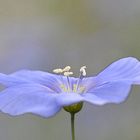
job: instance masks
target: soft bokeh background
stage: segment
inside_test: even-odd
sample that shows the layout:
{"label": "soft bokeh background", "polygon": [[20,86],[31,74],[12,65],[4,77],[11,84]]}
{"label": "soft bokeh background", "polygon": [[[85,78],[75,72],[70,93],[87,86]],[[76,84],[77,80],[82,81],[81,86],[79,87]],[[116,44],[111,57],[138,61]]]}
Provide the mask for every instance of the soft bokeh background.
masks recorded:
{"label": "soft bokeh background", "polygon": [[[132,56],[140,58],[140,0],[23,0],[0,0],[0,71],[4,73],[10,73],[22,69],[42,70],[51,72],[55,68],[67,65],[71,65],[77,77],[79,69],[82,65],[87,65],[87,71],[89,76],[97,73],[110,63],[122,57]],[[77,115],[76,122],[76,140],[140,140],[140,87],[136,85],[133,89],[129,99],[125,103],[118,105],[113,105],[111,104],[99,107],[88,104],[85,104],[83,110]],[[70,115],[62,110],[57,116],[47,119],[42,118],[28,114],[26,115],[14,118],[0,112],[0,140],[71,140],[70,133]]]}

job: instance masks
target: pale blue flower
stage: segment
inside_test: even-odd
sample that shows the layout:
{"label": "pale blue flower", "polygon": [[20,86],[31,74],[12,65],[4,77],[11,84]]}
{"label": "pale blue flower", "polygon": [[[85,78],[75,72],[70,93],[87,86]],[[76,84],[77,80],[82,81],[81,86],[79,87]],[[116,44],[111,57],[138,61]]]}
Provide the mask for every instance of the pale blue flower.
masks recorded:
{"label": "pale blue flower", "polygon": [[131,88],[131,85],[136,84],[140,84],[140,62],[136,59],[132,57],[127,57],[129,58],[124,58],[117,61],[110,65],[97,75],[92,77],[82,77],[78,78],[62,76],[61,75],[51,74],[46,72],[38,71],[23,70],[10,74],[11,75],[0,74],[0,83],[5,86],[5,89],[1,91],[0,96],[0,110],[5,113],[12,115],[20,115],[26,113],[31,113],[39,115],[45,117],[49,117],[54,115],[58,112],[65,106],[66,106],[81,102],[88,102],[97,105],[103,105],[107,103],[120,103],[124,101],[128,95]]}

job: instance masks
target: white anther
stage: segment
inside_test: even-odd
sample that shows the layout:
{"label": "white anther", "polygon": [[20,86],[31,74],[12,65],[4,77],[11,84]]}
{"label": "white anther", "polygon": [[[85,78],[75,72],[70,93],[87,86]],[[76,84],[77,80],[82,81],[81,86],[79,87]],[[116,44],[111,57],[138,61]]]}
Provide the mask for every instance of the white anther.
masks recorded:
{"label": "white anther", "polygon": [[80,69],[80,71],[81,73],[83,69],[86,69],[86,66],[82,66]]}
{"label": "white anther", "polygon": [[86,76],[86,70],[84,68],[82,71],[82,75],[85,76]]}
{"label": "white anther", "polygon": [[82,75],[82,76],[86,76],[86,69],[85,71],[86,67],[87,66],[82,66],[80,69],[80,71]]}
{"label": "white anther", "polygon": [[53,72],[59,74],[59,73],[63,73],[63,70],[59,68],[60,69],[54,69]]}
{"label": "white anther", "polygon": [[68,76],[73,75],[73,72],[64,72],[64,76]]}
{"label": "white anther", "polygon": [[71,68],[70,66],[66,66],[63,70],[63,72],[69,72]]}

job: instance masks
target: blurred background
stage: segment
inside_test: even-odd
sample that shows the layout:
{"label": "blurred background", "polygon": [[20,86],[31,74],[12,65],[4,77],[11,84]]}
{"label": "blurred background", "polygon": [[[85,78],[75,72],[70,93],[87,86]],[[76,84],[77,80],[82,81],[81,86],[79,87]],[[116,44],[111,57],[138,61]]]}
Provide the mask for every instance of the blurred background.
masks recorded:
{"label": "blurred background", "polygon": [[[122,57],[133,56],[140,59],[140,0],[67,0],[0,0],[0,72],[5,73],[11,73],[18,70],[23,69],[41,70],[51,72],[53,68],[63,67],[66,65],[71,65],[77,77],[80,66],[86,65],[88,76],[96,74],[102,70],[106,66],[112,62]],[[76,116],[76,140],[140,140],[140,87],[135,85],[129,98],[125,103],[118,105],[114,105],[96,106],[88,104],[84,104],[83,110]],[[5,114],[0,113],[0,140],[71,140],[70,131],[70,115],[62,110],[59,114],[52,118],[46,119],[28,114],[18,117],[11,117]]]}

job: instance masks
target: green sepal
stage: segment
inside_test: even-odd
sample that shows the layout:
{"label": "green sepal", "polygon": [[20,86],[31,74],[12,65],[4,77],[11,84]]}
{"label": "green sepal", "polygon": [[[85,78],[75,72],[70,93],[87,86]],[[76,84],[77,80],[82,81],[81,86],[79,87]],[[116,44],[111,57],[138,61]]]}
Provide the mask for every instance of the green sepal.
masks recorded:
{"label": "green sepal", "polygon": [[81,102],[68,106],[63,107],[65,111],[69,112],[70,113],[75,113],[79,112],[82,108],[83,106],[83,102]]}

